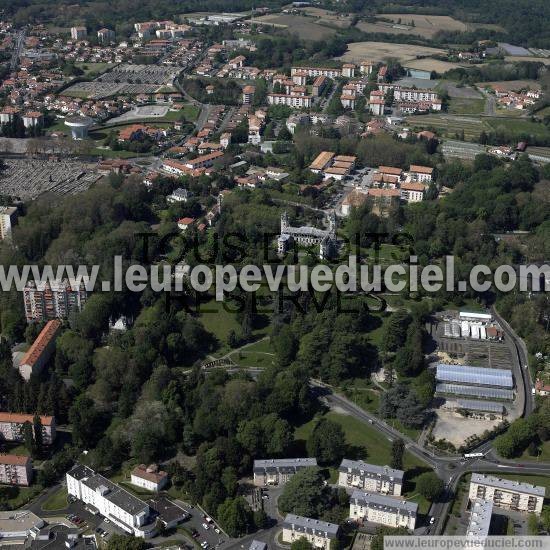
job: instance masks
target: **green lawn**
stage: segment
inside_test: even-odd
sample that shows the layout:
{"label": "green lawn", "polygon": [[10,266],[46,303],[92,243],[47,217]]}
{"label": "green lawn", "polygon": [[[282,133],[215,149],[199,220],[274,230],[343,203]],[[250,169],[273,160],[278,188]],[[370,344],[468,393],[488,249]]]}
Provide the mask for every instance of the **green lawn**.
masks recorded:
{"label": "green lawn", "polygon": [[107,158],[120,158],[125,159],[135,157],[139,155],[134,152],[122,150],[116,151],[109,149],[102,149],[95,147],[90,150],[90,155],[95,156],[101,156]]}
{"label": "green lawn", "polygon": [[449,103],[448,112],[451,114],[478,114],[483,113],[485,106],[485,99],[481,98],[477,99],[457,98],[452,98]]}
{"label": "green lawn", "polygon": [[112,63],[98,62],[99,63],[83,62],[75,63],[75,66],[83,70],[85,77],[93,77],[98,75],[104,72],[108,69],[113,67],[117,64]]}
{"label": "green lawn", "polygon": [[67,506],[67,492],[64,487],[60,487],[56,492],[52,493],[42,506],[43,509],[49,511],[64,510]]}
{"label": "green lawn", "polygon": [[42,487],[38,485],[28,487],[14,487],[14,496],[7,499],[7,502],[9,509],[16,509],[20,508],[24,506],[30,501],[40,494]]}
{"label": "green lawn", "polygon": [[546,462],[550,462],[550,441],[545,441],[540,447],[541,453],[538,457],[534,457],[528,454],[527,450],[521,455],[520,460],[535,461]]}
{"label": "green lawn", "polygon": [[235,312],[236,306],[227,301],[221,302],[216,302],[214,298],[200,305],[199,316],[200,314],[200,320],[208,332],[213,333],[220,343],[222,349],[227,348],[227,338],[231,330],[238,332],[241,330],[241,325],[237,322]]}
{"label": "green lawn", "polygon": [[550,129],[541,123],[533,122],[531,120],[512,118],[493,118],[488,120],[490,125],[494,130],[502,129],[519,134],[529,134],[541,138],[550,138]]}

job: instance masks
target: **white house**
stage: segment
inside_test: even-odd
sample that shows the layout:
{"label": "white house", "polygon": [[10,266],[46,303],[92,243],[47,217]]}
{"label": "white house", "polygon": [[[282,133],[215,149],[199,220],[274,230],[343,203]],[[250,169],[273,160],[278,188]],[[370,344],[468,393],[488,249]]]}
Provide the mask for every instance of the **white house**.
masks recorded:
{"label": "white house", "polygon": [[131,474],[131,483],[137,486],[153,492],[158,492],[168,483],[168,474],[164,471],[159,471],[158,466],[154,464],[147,466],[142,464],[135,467]]}

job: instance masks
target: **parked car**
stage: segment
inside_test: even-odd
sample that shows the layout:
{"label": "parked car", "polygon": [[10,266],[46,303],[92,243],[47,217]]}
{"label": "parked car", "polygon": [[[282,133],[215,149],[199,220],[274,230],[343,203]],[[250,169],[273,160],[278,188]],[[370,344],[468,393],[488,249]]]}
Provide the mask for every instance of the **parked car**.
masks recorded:
{"label": "parked car", "polygon": [[203,523],[202,526],[205,530],[209,530],[209,525],[207,523]]}

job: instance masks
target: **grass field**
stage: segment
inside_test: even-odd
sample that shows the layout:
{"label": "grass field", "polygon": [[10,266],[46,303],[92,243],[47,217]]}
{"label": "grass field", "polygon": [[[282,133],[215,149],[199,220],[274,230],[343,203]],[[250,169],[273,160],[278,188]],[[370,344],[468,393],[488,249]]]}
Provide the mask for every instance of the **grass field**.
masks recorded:
{"label": "grass field", "polygon": [[416,34],[430,38],[440,31],[456,31],[463,32],[467,30],[466,24],[449,16],[413,14],[377,14],[377,17],[391,20],[395,24],[405,27],[409,27],[411,34]]}
{"label": "grass field", "polygon": [[483,113],[485,105],[485,99],[479,99],[453,98],[449,103],[448,113],[453,114],[478,114]]}
{"label": "grass field", "polygon": [[414,60],[419,56],[427,56],[446,53],[443,49],[407,44],[390,43],[380,42],[369,41],[365,42],[348,43],[348,51],[338,59],[344,61],[359,62],[365,59],[371,59],[379,61],[389,57],[395,58],[402,63]]}
{"label": "grass field", "polygon": [[324,25],[335,26],[341,28],[349,28],[352,21],[351,15],[341,14],[321,8],[310,6],[300,9],[303,13],[315,19],[318,24]]}
{"label": "grass field", "polygon": [[480,82],[476,83],[477,87],[482,89],[487,88],[491,88],[496,86],[507,91],[518,91],[523,89],[540,90],[541,88],[541,84],[539,81],[526,79],[526,80],[495,81],[489,82]]}
{"label": "grass field", "polygon": [[546,462],[550,462],[550,441],[545,441],[541,446],[541,454],[537,457],[532,456],[526,451],[521,455],[520,460]]}
{"label": "grass field", "polygon": [[87,77],[95,75],[99,75],[99,74],[104,72],[108,69],[113,67],[117,64],[112,63],[98,62],[99,63],[83,62],[75,63],[75,66],[83,70],[84,74],[83,76]]}
{"label": "grass field", "polygon": [[537,137],[546,138],[550,137],[550,129],[544,125],[540,123],[533,122],[529,120],[513,118],[502,118],[493,118],[489,119],[489,123],[492,128],[496,130],[500,128],[513,132],[529,134]]}
{"label": "grass field", "polygon": [[40,494],[42,487],[36,485],[29,487],[16,487],[16,495],[12,498],[8,498],[7,503],[10,509],[15,509],[20,508],[27,504],[30,501]]}
{"label": "grass field", "polygon": [[321,40],[333,36],[337,31],[336,29],[320,24],[312,17],[287,14],[271,14],[258,17],[253,19],[255,23],[287,29],[290,33],[299,35],[302,39],[309,40]]}
{"label": "grass field", "polygon": [[428,57],[429,58],[418,59],[414,59],[410,61],[407,61],[406,66],[408,68],[413,68],[421,70],[430,71],[435,71],[439,73],[445,73],[446,71],[465,66],[461,63],[457,63],[435,59]]}
{"label": "grass field", "polygon": [[492,130],[486,119],[469,117],[462,117],[450,114],[428,114],[426,115],[414,115],[406,118],[407,124],[414,128],[433,128],[439,136],[454,137],[456,132],[464,131],[466,140],[477,139],[482,130],[488,131]]}
{"label": "grass field", "polygon": [[57,491],[52,494],[44,503],[42,506],[43,509],[49,511],[64,510],[67,506],[67,491],[64,487],[60,487]]}
{"label": "grass field", "polygon": [[[335,412],[328,412],[325,417],[341,426],[346,436],[346,442],[349,447],[347,457],[365,461],[372,464],[385,465],[391,463],[391,442],[374,429],[350,416],[339,414]],[[408,472],[403,495],[408,499],[419,503],[419,513],[426,514],[429,508],[429,502],[415,491],[415,480],[421,473],[431,470],[427,465],[406,451],[404,458],[404,470]],[[312,432],[318,420],[316,418],[296,429],[295,436],[299,447],[305,448],[305,443]],[[334,471],[330,477],[334,479]]]}

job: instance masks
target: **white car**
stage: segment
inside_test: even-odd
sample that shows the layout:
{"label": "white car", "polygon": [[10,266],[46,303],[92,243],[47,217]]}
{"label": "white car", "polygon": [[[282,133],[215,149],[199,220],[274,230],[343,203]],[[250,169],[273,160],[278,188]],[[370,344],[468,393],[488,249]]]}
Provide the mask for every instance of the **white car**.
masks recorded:
{"label": "white car", "polygon": [[431,517],[429,523],[431,525],[433,525],[435,521],[435,517]]}
{"label": "white car", "polygon": [[214,531],[218,534],[220,534],[220,528],[219,530],[216,526],[216,528],[214,528]]}
{"label": "white car", "polygon": [[203,523],[202,526],[205,530],[209,530],[209,525],[207,523]]}

